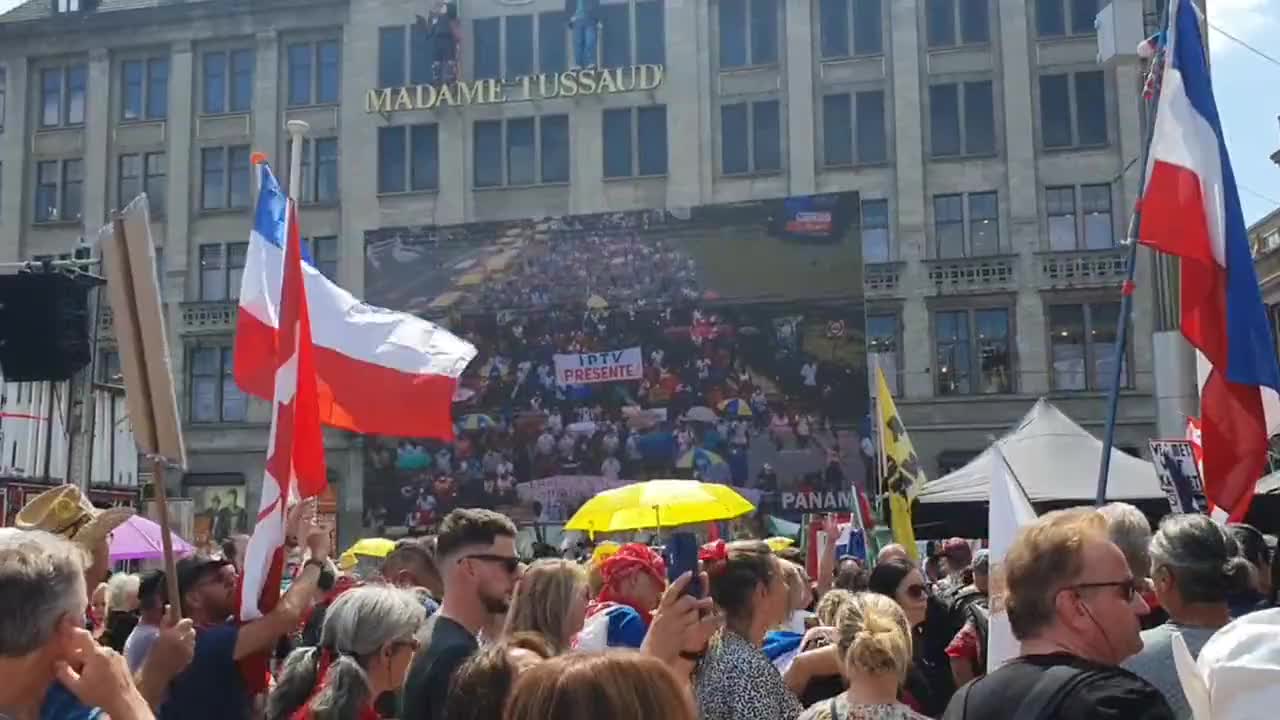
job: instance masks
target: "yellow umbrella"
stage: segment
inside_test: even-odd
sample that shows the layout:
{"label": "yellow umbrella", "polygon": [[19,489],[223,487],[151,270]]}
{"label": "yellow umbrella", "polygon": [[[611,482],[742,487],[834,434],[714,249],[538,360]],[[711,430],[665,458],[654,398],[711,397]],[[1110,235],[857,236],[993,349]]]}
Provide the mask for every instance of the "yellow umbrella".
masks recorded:
{"label": "yellow umbrella", "polygon": [[340,556],[339,563],[340,568],[348,569],[355,566],[358,556],[364,556],[378,558],[385,558],[395,548],[396,542],[385,538],[366,538],[358,541]]}
{"label": "yellow umbrella", "polygon": [[780,536],[776,536],[765,539],[765,542],[775,554],[776,553],[795,545],[795,540],[792,538]]}
{"label": "yellow umbrella", "polygon": [[583,504],[565,526],[566,530],[580,530],[594,532],[612,532],[686,525],[733,519],[753,512],[755,507],[730,487],[725,485],[685,480],[652,480],[601,492]]}

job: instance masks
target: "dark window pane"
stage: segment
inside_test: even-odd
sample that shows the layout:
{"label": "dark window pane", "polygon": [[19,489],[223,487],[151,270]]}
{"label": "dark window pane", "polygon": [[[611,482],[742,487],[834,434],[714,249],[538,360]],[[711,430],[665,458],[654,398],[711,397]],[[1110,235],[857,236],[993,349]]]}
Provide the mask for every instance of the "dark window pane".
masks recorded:
{"label": "dark window pane", "polygon": [[323,203],[333,203],[338,201],[339,196],[338,177],[338,142],[336,138],[324,138],[315,140],[315,201]]}
{"label": "dark window pane", "polygon": [[476,187],[494,187],[503,185],[502,159],[503,152],[502,121],[477,121],[474,125],[474,138],[473,161],[474,183]]}
{"label": "dark window pane", "polygon": [[296,43],[288,46],[287,51],[288,73],[288,104],[294,106],[311,104],[312,56],[312,46],[307,43]]}
{"label": "dark window pane", "polygon": [[246,112],[250,110],[252,103],[253,81],[253,75],[255,56],[252,50],[245,49],[232,51],[231,56],[231,68],[232,76],[229,108],[231,112]]}
{"label": "dark window pane", "polygon": [[144,190],[148,196],[150,213],[152,217],[164,217],[167,207],[167,157],[164,152],[146,154],[145,162],[145,183]]}
{"label": "dark window pane", "polygon": [[1076,109],[1078,128],[1079,145],[1105,145],[1108,139],[1106,101],[1104,75],[1102,71],[1077,72],[1075,76],[1076,94]]}
{"label": "dark window pane", "polygon": [[744,173],[750,169],[749,161],[747,108],[746,104],[723,105],[721,109],[722,169],[723,174]]}
{"label": "dark window pane", "polygon": [[898,342],[897,338],[898,320],[896,315],[868,315],[866,329],[867,351],[873,364],[872,369],[878,367],[882,369],[891,395],[898,395]]}
{"label": "dark window pane", "polygon": [[225,113],[226,79],[226,54],[221,52],[205,53],[203,60],[203,111],[207,114]]}
{"label": "dark window pane", "polygon": [[604,110],[602,120],[603,164],[604,177],[625,177],[632,175],[632,163],[631,128],[632,110],[627,108]]}
{"label": "dark window pane", "polygon": [[891,258],[890,237],[887,200],[870,200],[862,203],[861,233],[863,257],[864,262],[875,263],[889,262]]}
{"label": "dark window pane", "polygon": [[241,422],[245,419],[247,406],[246,397],[236,384],[232,373],[233,367],[232,348],[222,348],[221,353],[222,378],[221,380],[222,398],[221,419],[225,422]]}
{"label": "dark window pane", "polygon": [[951,46],[956,44],[955,33],[955,0],[927,0],[926,9],[926,27],[927,41],[930,48]]}
{"label": "dark window pane", "polygon": [[223,262],[223,248],[219,243],[199,246],[200,278],[200,300],[221,300],[226,298],[226,274]]}
{"label": "dark window pane", "polygon": [[248,146],[237,146],[229,148],[229,169],[230,207],[237,208],[248,208],[251,200],[251,176],[250,151]]}
{"label": "dark window pane", "polygon": [[439,163],[438,144],[438,127],[434,124],[412,126],[411,133],[412,164],[411,169],[411,190],[429,190],[438,188]]}
{"label": "dark window pane", "polygon": [[857,120],[857,150],[859,163],[884,163],[887,159],[887,142],[885,122],[885,104],[883,91],[858,92],[856,98]]}
{"label": "dark window pane", "polygon": [[1000,250],[999,240],[998,195],[993,193],[977,193],[969,195],[970,242],[971,254],[977,256],[998,254]]}
{"label": "dark window pane", "polygon": [[340,52],[337,40],[327,40],[317,43],[318,63],[319,67],[318,71],[315,103],[334,103],[338,101],[340,84]]}
{"label": "dark window pane", "polygon": [[167,117],[169,69],[168,59],[153,59],[147,61],[148,89],[147,88],[146,116],[150,119],[162,119]]}
{"label": "dark window pane", "polygon": [[752,124],[754,155],[754,171],[767,171],[778,170],[782,168],[780,121],[780,103],[776,101],[753,102],[752,109],[753,113]]}
{"label": "dark window pane", "polygon": [[542,182],[547,183],[569,182],[570,176],[569,120],[567,115],[542,116],[541,123],[541,160]]}
{"label": "dark window pane", "polygon": [[980,383],[978,391],[985,394],[1007,393],[1012,391],[1012,366],[1009,342],[1009,314],[1007,309],[977,310],[974,315],[978,342],[978,356],[980,371]]}
{"label": "dark window pane", "polygon": [[[1090,331],[1089,335],[1092,372],[1091,382],[1094,389],[1105,389],[1111,386],[1115,369],[1116,340],[1119,327],[1120,311],[1120,303],[1102,303],[1089,305],[1089,317]],[[1128,375],[1124,356],[1121,360],[1121,387],[1129,387]]]}
{"label": "dark window pane", "polygon": [[225,153],[223,148],[205,148],[201,150],[202,166],[202,209],[219,209],[226,206],[226,182]]}
{"label": "dark window pane", "polygon": [[142,191],[142,157],[136,154],[120,155],[118,161],[119,165],[118,174],[118,196],[117,209],[122,209]]}
{"label": "dark window pane", "polygon": [[534,50],[533,39],[534,17],[531,13],[523,15],[511,15],[506,18],[506,71],[507,77],[532,74],[534,70]]}
{"label": "dark window pane", "polygon": [[850,54],[849,41],[849,19],[848,14],[849,0],[820,0],[819,17],[821,48],[821,57],[826,58],[834,58],[845,57]]}
{"label": "dark window pane", "polygon": [[968,311],[953,311],[951,312],[940,312],[935,315],[937,389],[938,395],[966,394],[970,392],[970,368],[971,364],[969,342]]}
{"label": "dark window pane", "polygon": [[1037,33],[1041,37],[1053,37],[1065,35],[1066,31],[1066,22],[1063,7],[1064,0],[1036,0]]}
{"label": "dark window pane", "polygon": [[721,68],[733,68],[747,65],[747,47],[746,43],[747,27],[747,13],[746,8],[747,0],[719,0],[719,59]]}
{"label": "dark window pane", "polygon": [[539,18],[539,70],[544,73],[561,72],[568,68],[566,28],[567,24],[567,15],[562,11],[540,13]]}
{"label": "dark window pane", "polygon": [[985,43],[990,41],[990,33],[989,0],[959,0],[961,25],[960,30],[961,42],[966,44]]}
{"label": "dark window pane", "polygon": [[665,106],[641,107],[637,110],[638,139],[638,171],[640,175],[665,175],[668,171],[667,115]]}
{"label": "dark window pane", "polygon": [[756,65],[775,64],[778,59],[778,15],[777,0],[750,0],[751,56],[751,64]]}
{"label": "dark window pane", "polygon": [[1099,9],[1098,0],[1066,0],[1070,2],[1071,12],[1071,34],[1082,35],[1094,34],[1095,30],[1095,19]]}
{"label": "dark window pane", "polygon": [[628,4],[602,5],[598,10],[601,23],[600,34],[600,52],[602,68],[621,67],[630,65],[630,40],[631,36],[629,18],[630,8]]}
{"label": "dark window pane", "polygon": [[1115,239],[1111,207],[1111,187],[1107,185],[1091,185],[1081,187],[1085,241],[1085,248],[1090,249],[1104,249],[1114,247]]}
{"label": "dark window pane", "polygon": [[409,42],[409,83],[414,85],[421,84],[430,84],[435,80],[432,72],[433,56],[433,38],[429,33],[428,24],[416,22],[408,26]]}
{"label": "dark window pane", "polygon": [[379,127],[378,134],[378,193],[401,192],[405,190],[405,129],[401,126]]}
{"label": "dark window pane", "polygon": [[[248,243],[232,243],[227,245],[227,288],[229,298],[239,298],[243,273],[246,262]],[[227,365],[228,372],[231,366]]]}
{"label": "dark window pane", "polygon": [[405,28],[401,26],[379,28],[378,82],[379,87],[397,87],[405,84]]}
{"label": "dark window pane", "polygon": [[963,204],[963,197],[959,195],[947,195],[934,197],[935,240],[937,245],[937,258],[965,258]]}
{"label": "dark window pane", "polygon": [[663,0],[638,0],[635,4],[635,63],[640,64],[663,64],[665,60],[665,29]]}
{"label": "dark window pane", "polygon": [[853,22],[854,44],[854,50],[856,55],[866,55],[879,54],[883,52],[883,25],[881,0],[852,0],[854,12]]}
{"label": "dark window pane", "polygon": [[1068,147],[1072,145],[1071,116],[1067,75],[1045,75],[1040,78],[1040,100],[1043,143],[1046,148]]}
{"label": "dark window pane", "polygon": [[964,83],[965,97],[965,154],[990,154],[995,152],[995,129],[992,81],[981,81]]}
{"label": "dark window pane", "polygon": [[82,217],[83,164],[81,160],[64,160],[63,165],[63,173],[62,202],[60,220],[78,220]]}
{"label": "dark window pane", "polygon": [[1086,368],[1085,320],[1083,306],[1075,305],[1056,305],[1050,307],[1049,318],[1051,360],[1053,371],[1053,388],[1057,390],[1083,390],[1087,389]]}
{"label": "dark window pane", "polygon": [[36,221],[41,222],[58,219],[58,163],[54,161],[37,162],[37,182],[34,213]]}
{"label": "dark window pane", "polygon": [[823,156],[824,164],[828,166],[847,165],[853,163],[852,124],[851,98],[848,94],[824,95],[822,108],[823,116],[823,141],[824,151]]}
{"label": "dark window pane", "polygon": [[473,74],[475,79],[502,78],[501,65],[500,18],[496,17],[473,19],[473,44],[474,48],[473,63],[474,70]]}
{"label": "dark window pane", "polygon": [[42,98],[41,115],[41,126],[46,127],[57,126],[61,124],[62,83],[64,74],[62,68],[54,68],[41,70],[41,94]]}
{"label": "dark window pane", "polygon": [[1077,248],[1075,204],[1074,188],[1070,187],[1046,188],[1046,204],[1050,249],[1056,251],[1069,251]]}
{"label": "dark window pane", "polygon": [[930,105],[931,151],[934,157],[958,155],[961,151],[960,127],[957,84],[933,85],[929,89]]}
{"label": "dark window pane", "polygon": [[121,107],[121,120],[136,120],[142,118],[143,108],[144,65],[142,60],[123,62],[121,68],[122,74]]}
{"label": "dark window pane", "polygon": [[85,112],[87,69],[83,63],[70,66],[67,70],[66,87],[66,123],[72,125],[84,123]]}
{"label": "dark window pane", "polygon": [[530,185],[537,182],[535,163],[535,120],[530,118],[507,120],[506,143],[507,182],[511,185]]}

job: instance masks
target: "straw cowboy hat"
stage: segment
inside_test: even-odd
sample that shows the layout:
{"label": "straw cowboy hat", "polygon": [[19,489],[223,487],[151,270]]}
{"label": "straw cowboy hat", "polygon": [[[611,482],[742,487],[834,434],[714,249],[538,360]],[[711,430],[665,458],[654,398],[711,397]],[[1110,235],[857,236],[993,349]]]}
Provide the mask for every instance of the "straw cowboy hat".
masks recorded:
{"label": "straw cowboy hat", "polygon": [[41,493],[27,503],[15,517],[15,526],[24,530],[43,530],[74,541],[88,550],[92,550],[105,540],[113,530],[135,514],[133,509],[122,507],[100,510],[94,507],[78,488],[72,485],[62,485]]}

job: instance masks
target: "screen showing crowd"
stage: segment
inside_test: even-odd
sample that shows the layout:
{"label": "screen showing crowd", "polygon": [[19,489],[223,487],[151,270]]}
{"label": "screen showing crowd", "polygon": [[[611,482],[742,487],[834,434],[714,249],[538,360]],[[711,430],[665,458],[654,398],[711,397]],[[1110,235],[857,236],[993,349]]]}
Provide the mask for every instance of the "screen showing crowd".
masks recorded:
{"label": "screen showing crowd", "polygon": [[457,436],[453,443],[388,437],[366,438],[365,523],[372,528],[426,532],[453,506],[492,506],[521,521],[564,522],[585,498],[603,489],[649,478],[689,478],[733,484],[762,506],[786,513],[850,507],[850,485],[865,478],[869,407],[856,192],[668,211],[648,210],[445,227],[383,229],[366,233],[366,298],[370,303],[425,316],[473,342],[480,352],[461,378],[452,406]]}

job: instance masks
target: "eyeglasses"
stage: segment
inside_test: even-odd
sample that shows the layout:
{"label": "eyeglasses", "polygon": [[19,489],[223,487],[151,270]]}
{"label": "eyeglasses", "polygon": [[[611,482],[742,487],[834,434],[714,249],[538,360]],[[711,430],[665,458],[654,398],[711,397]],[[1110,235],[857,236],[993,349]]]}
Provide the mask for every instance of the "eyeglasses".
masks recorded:
{"label": "eyeglasses", "polygon": [[516,556],[508,556],[489,554],[474,554],[465,556],[459,559],[459,563],[466,560],[478,560],[491,563],[500,564],[508,574],[513,574],[518,570],[520,563],[520,558]]}
{"label": "eyeglasses", "polygon": [[1128,578],[1123,580],[1100,582],[1080,583],[1067,586],[1062,589],[1067,590],[1080,590],[1113,587],[1120,589],[1122,598],[1129,602],[1133,600],[1136,595],[1141,593],[1145,586],[1144,582],[1134,578]]}

